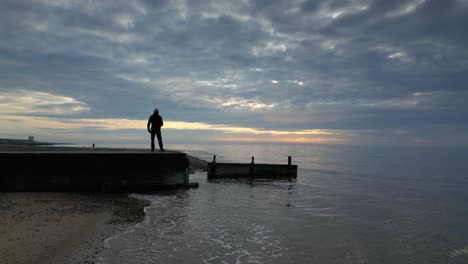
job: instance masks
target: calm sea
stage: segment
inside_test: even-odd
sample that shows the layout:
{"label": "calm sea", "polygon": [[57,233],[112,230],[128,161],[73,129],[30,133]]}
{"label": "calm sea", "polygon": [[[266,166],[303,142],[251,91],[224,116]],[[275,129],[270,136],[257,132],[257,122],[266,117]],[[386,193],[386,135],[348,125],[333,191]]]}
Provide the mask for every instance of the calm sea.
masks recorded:
{"label": "calm sea", "polygon": [[201,183],[198,189],[184,190],[152,195],[134,194],[130,196],[151,201],[151,205],[146,208],[145,221],[105,241],[107,249],[99,255],[99,263],[464,263],[468,263],[468,149],[405,147],[362,147],[343,145],[210,145],[204,146],[189,145],[173,147],[208,160],[216,153],[218,162],[249,162],[253,155],[257,163],[287,163],[288,154],[299,167],[297,182],[223,182],[211,183],[206,181],[206,173],[191,174],[191,180]]}

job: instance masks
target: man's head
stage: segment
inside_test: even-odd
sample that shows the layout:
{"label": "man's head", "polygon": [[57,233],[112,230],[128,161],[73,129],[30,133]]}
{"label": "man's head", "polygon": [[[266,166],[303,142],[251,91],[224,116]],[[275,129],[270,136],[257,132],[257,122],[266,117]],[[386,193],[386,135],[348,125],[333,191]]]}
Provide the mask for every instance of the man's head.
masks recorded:
{"label": "man's head", "polygon": [[157,108],[155,108],[154,111],[154,113],[159,113],[159,109]]}

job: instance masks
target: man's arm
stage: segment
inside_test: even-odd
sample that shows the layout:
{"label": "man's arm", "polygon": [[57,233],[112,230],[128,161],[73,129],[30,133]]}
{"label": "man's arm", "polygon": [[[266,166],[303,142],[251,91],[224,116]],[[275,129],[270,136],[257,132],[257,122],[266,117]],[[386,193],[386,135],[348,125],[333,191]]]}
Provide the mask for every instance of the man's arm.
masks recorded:
{"label": "man's arm", "polygon": [[151,117],[148,121],[147,125],[147,129],[150,134],[151,132],[150,127],[151,121]]}

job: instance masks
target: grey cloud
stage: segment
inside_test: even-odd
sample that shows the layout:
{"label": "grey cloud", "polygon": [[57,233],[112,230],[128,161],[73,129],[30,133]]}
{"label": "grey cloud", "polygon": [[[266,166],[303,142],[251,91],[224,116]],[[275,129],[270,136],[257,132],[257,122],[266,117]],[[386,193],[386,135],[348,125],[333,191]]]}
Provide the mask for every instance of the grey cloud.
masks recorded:
{"label": "grey cloud", "polygon": [[[468,41],[464,28],[468,21],[468,5],[462,1],[411,1],[407,0],[387,1],[321,1],[113,1],[109,2],[69,1],[2,1],[0,12],[0,87],[1,91],[29,90],[69,96],[92,107],[92,112],[82,113],[82,116],[143,118],[155,104],[165,109],[170,118],[186,121],[208,121],[214,123],[254,124],[263,128],[328,128],[397,129],[435,124],[456,124],[466,121],[466,75],[468,56],[465,51]],[[415,93],[433,95],[418,103],[411,103]],[[278,122],[272,121],[281,114]]]}

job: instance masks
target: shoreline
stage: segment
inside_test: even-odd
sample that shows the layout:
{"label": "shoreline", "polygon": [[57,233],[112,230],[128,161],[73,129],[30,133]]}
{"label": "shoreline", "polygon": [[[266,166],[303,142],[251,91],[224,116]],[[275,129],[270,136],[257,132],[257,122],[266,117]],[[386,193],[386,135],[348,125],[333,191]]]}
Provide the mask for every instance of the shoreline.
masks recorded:
{"label": "shoreline", "polygon": [[[115,194],[89,193],[11,192],[6,193],[0,193],[0,254],[2,258],[0,264],[7,263],[95,263],[98,254],[104,249],[104,240],[143,220],[145,216],[144,207],[148,206],[150,202],[130,197],[128,193]],[[0,144],[0,151],[4,152],[15,151],[42,151],[46,152],[63,151],[114,151],[149,152],[145,149],[107,148],[86,148],[74,147],[6,145]],[[206,170],[206,161],[187,155],[190,161],[190,172]],[[169,152],[180,152],[169,150]]]}

